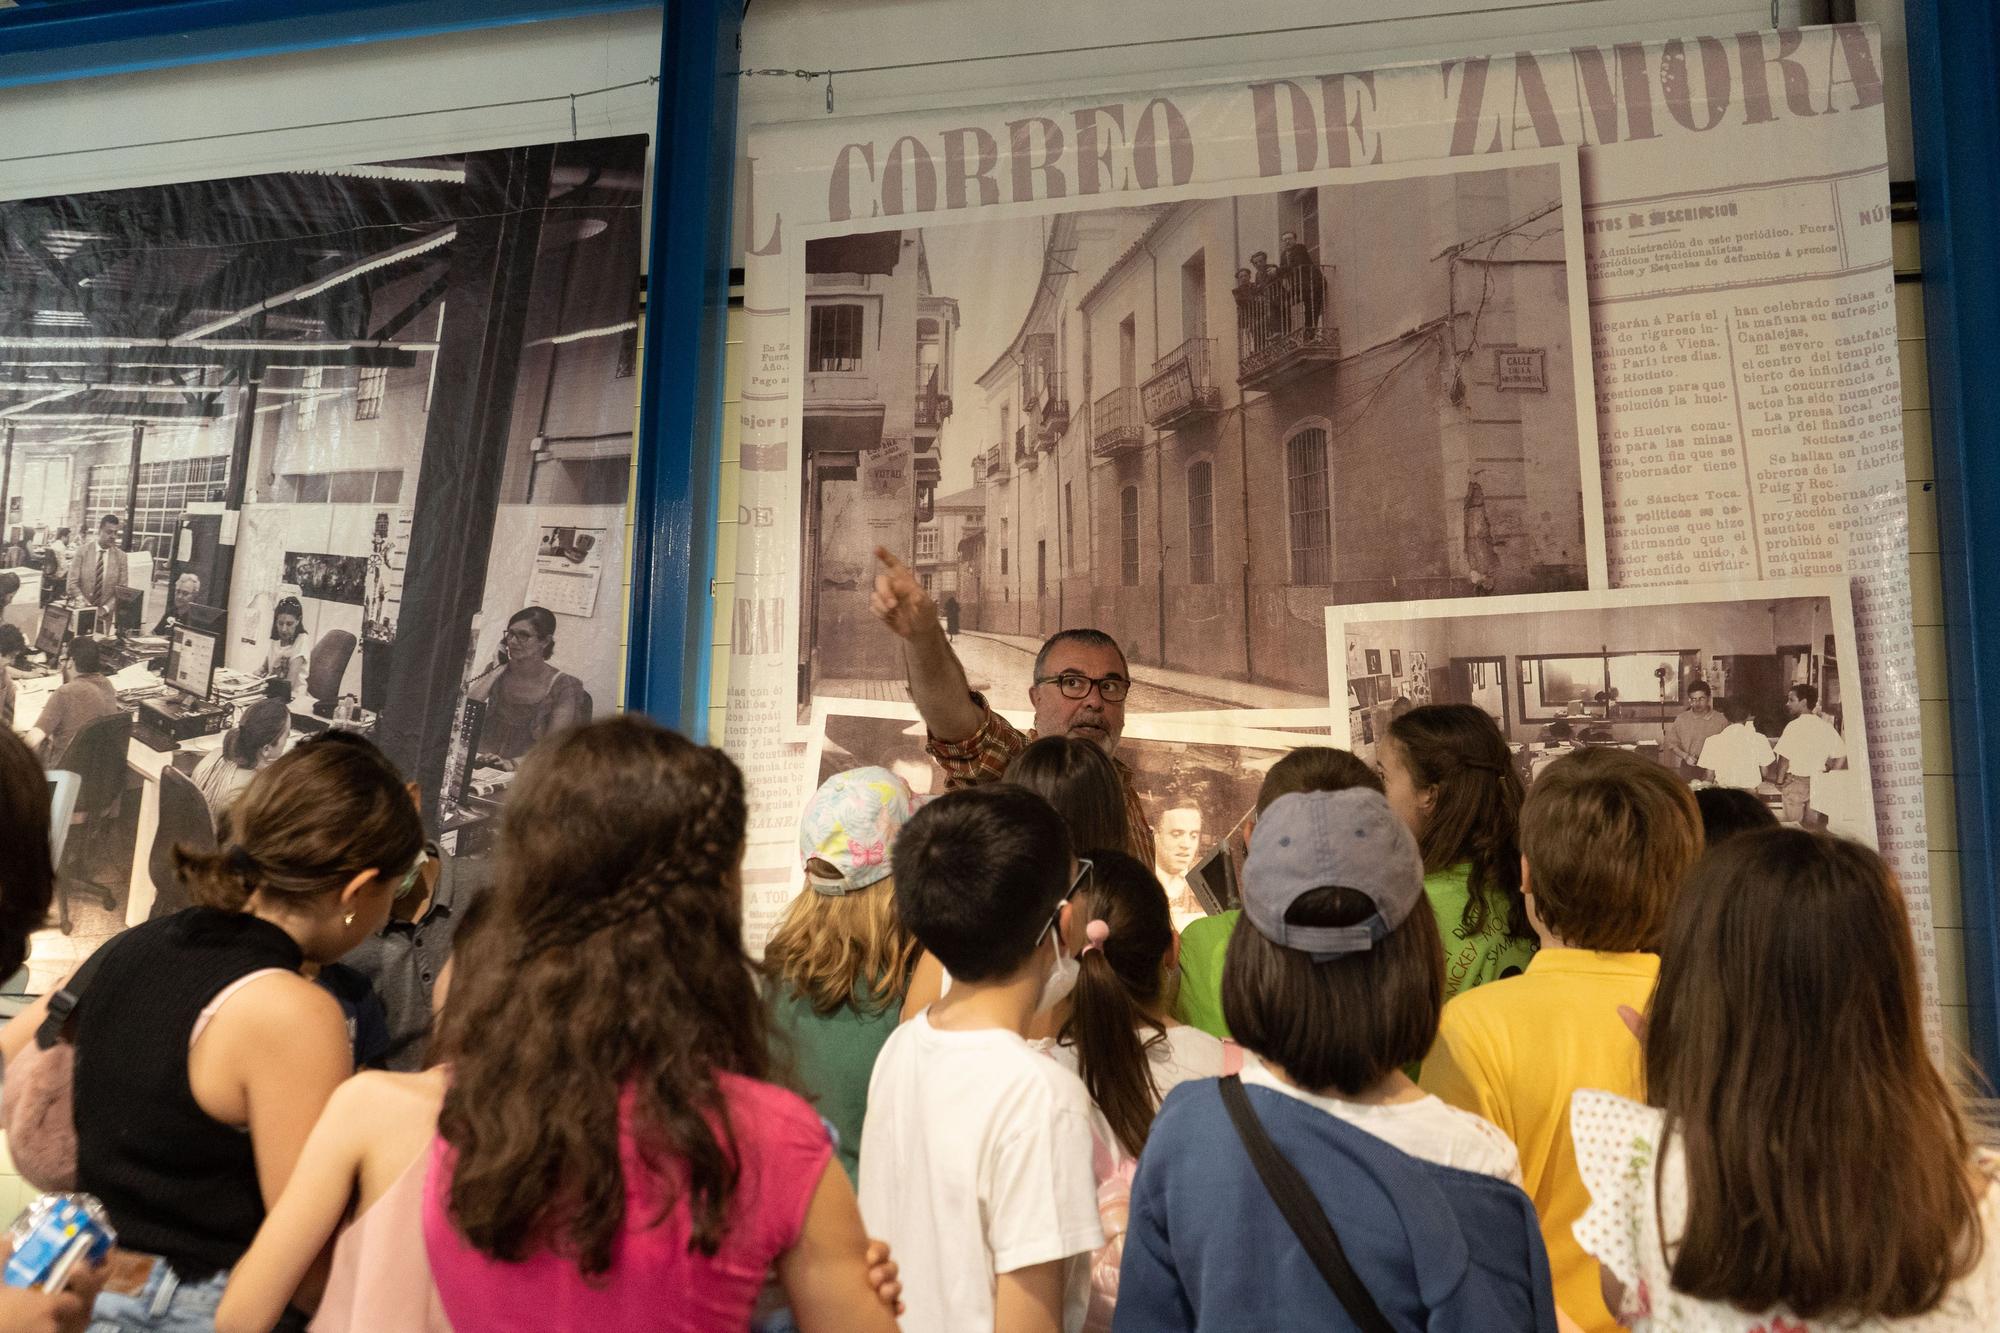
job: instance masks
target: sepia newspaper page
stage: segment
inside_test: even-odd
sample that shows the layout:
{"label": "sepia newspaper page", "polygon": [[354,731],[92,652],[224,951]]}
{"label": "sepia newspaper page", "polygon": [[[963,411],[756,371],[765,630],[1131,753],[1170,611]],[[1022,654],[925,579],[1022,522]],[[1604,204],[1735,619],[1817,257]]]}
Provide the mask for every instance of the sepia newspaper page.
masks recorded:
{"label": "sepia newspaper page", "polygon": [[[1456,59],[1376,70],[1306,70],[1294,77],[996,107],[943,109],[763,126],[752,131],[739,524],[726,741],[761,790],[751,877],[796,883],[796,851],[784,805],[801,799],[812,647],[797,605],[815,520],[802,498],[804,348],[795,345],[812,303],[803,239],[847,228],[859,235],[1035,205],[1043,211],[1147,205],[1199,186],[1246,197],[1307,172],[1562,149],[1578,152],[1602,491],[1600,512],[1610,588],[1729,584],[1830,575],[1850,580],[1860,662],[1843,705],[1863,705],[1880,843],[1907,894],[1936,1034],[1936,990],[1908,585],[1880,43],[1872,26],[1848,25]],[[1535,358],[1500,352],[1469,385],[1503,390],[1533,385]],[[1472,495],[1465,495],[1465,550],[1502,558],[1516,539],[1503,523],[1474,525]],[[1448,578],[1382,594],[1430,599],[1490,591],[1458,564]],[[1294,607],[1340,575],[1296,557]],[[1242,707],[1300,708],[1294,692],[1241,697]],[[848,560],[828,586],[858,592],[866,562]],[[1210,264],[1213,284],[1250,258],[1240,252]],[[907,442],[883,440],[870,462],[909,456]],[[1100,435],[1085,439],[1093,470],[1112,461]],[[1030,562],[1028,536],[1015,534],[1014,578]],[[1089,404],[1079,401],[1068,429],[1091,432]],[[970,396],[978,366],[960,366],[956,390]],[[1165,557],[1142,527],[1139,558]],[[1338,325],[1344,297],[1336,281],[1327,308]],[[1162,447],[1159,430],[1139,431],[1140,448]],[[1093,351],[1101,368],[1120,355],[1111,343]],[[1312,219],[1329,236],[1341,219]]]}

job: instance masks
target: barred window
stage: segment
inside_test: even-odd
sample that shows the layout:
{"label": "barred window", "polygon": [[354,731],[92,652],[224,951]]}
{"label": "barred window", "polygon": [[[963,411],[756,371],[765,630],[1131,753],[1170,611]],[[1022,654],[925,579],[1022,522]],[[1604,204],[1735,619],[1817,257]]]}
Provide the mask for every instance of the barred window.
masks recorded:
{"label": "barred window", "polygon": [[1140,580],[1139,494],[1136,486],[1127,486],[1120,491],[1121,582],[1125,586],[1137,586]]}
{"label": "barred window", "polygon": [[1195,584],[1214,583],[1213,516],[1213,469],[1211,461],[1202,461],[1192,465],[1187,472],[1189,563],[1189,581]]}
{"label": "barred window", "polygon": [[863,346],[863,310],[859,304],[823,304],[810,307],[809,348],[809,372],[852,372],[861,370]]}
{"label": "barred window", "polygon": [[1289,531],[1292,583],[1296,585],[1322,585],[1332,583],[1332,539],[1328,479],[1328,433],[1323,427],[1313,426],[1296,431],[1286,441]]}

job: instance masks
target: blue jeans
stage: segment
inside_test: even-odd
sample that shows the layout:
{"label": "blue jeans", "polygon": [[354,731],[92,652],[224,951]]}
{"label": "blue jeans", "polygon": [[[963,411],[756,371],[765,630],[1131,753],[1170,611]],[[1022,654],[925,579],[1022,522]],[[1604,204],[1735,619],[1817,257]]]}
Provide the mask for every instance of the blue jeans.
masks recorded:
{"label": "blue jeans", "polygon": [[[105,1292],[97,1298],[87,1333],[214,1333],[215,1315],[230,1275],[226,1270],[198,1283],[186,1283],[163,1261],[158,1263],[142,1289],[134,1295]],[[275,1327],[274,1333],[304,1333],[309,1320],[295,1309],[288,1309]]]}
{"label": "blue jeans", "polygon": [[101,1293],[96,1303],[88,1333],[214,1333],[216,1311],[227,1283],[228,1272],[220,1272],[199,1283],[184,1283],[168,1264],[159,1262],[138,1294]]}

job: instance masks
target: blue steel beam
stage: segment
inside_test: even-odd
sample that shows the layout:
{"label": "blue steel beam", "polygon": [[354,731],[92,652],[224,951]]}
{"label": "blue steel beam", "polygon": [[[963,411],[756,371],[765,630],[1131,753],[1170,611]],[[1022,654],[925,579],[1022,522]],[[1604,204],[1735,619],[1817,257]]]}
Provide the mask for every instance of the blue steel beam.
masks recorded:
{"label": "blue steel beam", "polygon": [[21,85],[508,25],[660,7],[661,0],[211,0],[74,0],[69,3],[31,5],[0,11],[0,87]]}
{"label": "blue steel beam", "polygon": [[627,682],[627,704],[700,740],[706,733],[713,617],[712,588],[737,97],[736,63],[742,0],[690,0],[669,5],[663,23],[658,133],[656,139],[638,476],[635,503],[634,584]]}
{"label": "blue steel beam", "polygon": [[2000,18],[1986,0],[1908,0],[1906,11],[1924,283],[1926,341],[1938,498],[1959,842],[1971,1053],[1990,1083],[2000,1083],[2000,897],[1995,894],[2000,851],[2000,232],[2000,78]]}

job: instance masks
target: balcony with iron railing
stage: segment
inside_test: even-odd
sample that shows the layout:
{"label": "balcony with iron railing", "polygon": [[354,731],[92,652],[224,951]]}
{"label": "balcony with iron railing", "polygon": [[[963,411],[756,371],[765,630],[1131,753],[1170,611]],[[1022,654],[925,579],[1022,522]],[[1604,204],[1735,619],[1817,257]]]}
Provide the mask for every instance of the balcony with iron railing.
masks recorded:
{"label": "balcony with iron railing", "polygon": [[1044,449],[1055,447],[1068,427],[1070,416],[1070,407],[1062,385],[1062,378],[1059,372],[1044,372],[1029,387],[1025,407],[1035,425],[1037,446]]}
{"label": "balcony with iron railing", "polygon": [[1222,393],[1213,380],[1211,369],[1214,339],[1206,337],[1189,338],[1155,362],[1154,374],[1141,384],[1140,393],[1146,422],[1158,429],[1170,429],[1220,411]]}
{"label": "balcony with iron railing", "polygon": [[1017,466],[1033,470],[1038,460],[1038,456],[1027,424],[1024,423],[1016,428],[1014,440],[1014,456]]}
{"label": "balcony with iron railing", "polygon": [[1006,444],[997,443],[982,451],[974,460],[980,474],[988,478],[1004,474],[1006,466]]}
{"label": "balcony with iron railing", "polygon": [[1100,396],[1092,406],[1093,452],[1100,456],[1112,456],[1125,450],[1140,447],[1144,442],[1144,422],[1140,414],[1137,389],[1123,385]]}
{"label": "balcony with iron railing", "polygon": [[1333,265],[1298,265],[1269,270],[1269,279],[1236,292],[1239,354],[1238,383],[1247,388],[1264,387],[1339,359],[1339,339],[1331,318],[1329,297],[1333,289]]}
{"label": "balcony with iron railing", "polygon": [[952,415],[953,405],[952,396],[926,390],[916,395],[915,424],[918,429],[938,429]]}
{"label": "balcony with iron railing", "polygon": [[920,363],[918,367],[918,388],[915,405],[915,426],[920,429],[935,429],[941,427],[953,410],[952,396],[940,392],[940,376],[936,366],[926,366]]}

